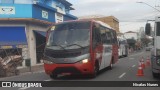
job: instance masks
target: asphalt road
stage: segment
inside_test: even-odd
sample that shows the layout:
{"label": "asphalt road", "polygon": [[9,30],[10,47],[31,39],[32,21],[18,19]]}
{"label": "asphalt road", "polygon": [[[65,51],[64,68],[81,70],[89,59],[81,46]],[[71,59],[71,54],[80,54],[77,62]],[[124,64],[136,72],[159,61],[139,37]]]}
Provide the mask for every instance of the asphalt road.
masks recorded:
{"label": "asphalt road", "polygon": [[[107,69],[100,72],[100,74],[95,78],[94,79],[86,78],[78,76],[63,76],[55,80],[52,79],[43,72],[40,72],[31,74],[27,74],[18,76],[3,78],[0,79],[0,81],[78,81],[76,80],[81,81],[160,81],[160,79],[156,79],[152,77],[151,66],[147,66],[144,70],[144,76],[140,77],[135,74],[137,74],[138,66],[138,61],[141,60],[141,57],[144,57],[145,62],[148,55],[149,56],[150,56],[150,52],[142,51],[138,51],[140,52],[135,52],[131,54],[127,57],[120,58],[118,62],[118,63],[115,64],[112,70],[107,70]],[[0,90],[2,89],[3,90],[45,90],[43,89],[50,90],[83,90],[81,89],[95,90],[99,89],[100,90],[104,90],[108,89],[113,90],[119,89],[120,90],[128,89],[131,90],[135,89],[144,90],[148,90],[152,89],[154,90],[158,90],[160,89],[158,86],[157,88],[155,87],[150,88],[150,87],[130,87],[94,87],[55,87],[51,88],[0,88]]]}

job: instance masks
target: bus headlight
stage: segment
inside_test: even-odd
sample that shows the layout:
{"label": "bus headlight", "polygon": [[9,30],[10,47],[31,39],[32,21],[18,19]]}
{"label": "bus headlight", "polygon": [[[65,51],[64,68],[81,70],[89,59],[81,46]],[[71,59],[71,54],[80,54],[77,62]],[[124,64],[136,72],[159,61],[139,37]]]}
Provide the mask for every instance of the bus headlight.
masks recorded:
{"label": "bus headlight", "polygon": [[90,54],[85,54],[78,57],[80,58],[79,61],[77,63],[81,64],[85,64],[90,62],[91,58],[90,60]]}
{"label": "bus headlight", "polygon": [[157,56],[160,56],[160,49],[157,49],[156,52]]}
{"label": "bus headlight", "polygon": [[52,61],[44,60],[43,59],[43,63],[46,64],[54,64]]}
{"label": "bus headlight", "polygon": [[83,61],[82,59],[82,63],[88,63],[88,59],[84,59]]}

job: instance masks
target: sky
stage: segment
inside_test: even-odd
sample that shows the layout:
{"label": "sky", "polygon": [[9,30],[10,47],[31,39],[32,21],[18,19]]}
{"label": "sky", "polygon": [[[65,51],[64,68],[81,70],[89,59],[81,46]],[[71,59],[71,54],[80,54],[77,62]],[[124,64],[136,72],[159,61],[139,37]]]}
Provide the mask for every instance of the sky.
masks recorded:
{"label": "sky", "polygon": [[[146,21],[148,20],[152,20],[156,17],[154,16],[160,15],[160,12],[154,9],[155,8],[160,10],[160,0],[66,0],[73,4],[73,6],[71,6],[75,8],[75,10],[71,11],[71,15],[72,14],[78,17],[92,15],[97,15],[110,16],[110,15],[114,16],[119,19],[120,25],[120,31],[122,32],[133,31],[137,31],[141,28],[139,27],[145,27]],[[144,3],[136,3],[138,2],[144,2]],[[153,22],[151,22],[152,24],[153,26]],[[149,4],[147,5],[145,4]]]}

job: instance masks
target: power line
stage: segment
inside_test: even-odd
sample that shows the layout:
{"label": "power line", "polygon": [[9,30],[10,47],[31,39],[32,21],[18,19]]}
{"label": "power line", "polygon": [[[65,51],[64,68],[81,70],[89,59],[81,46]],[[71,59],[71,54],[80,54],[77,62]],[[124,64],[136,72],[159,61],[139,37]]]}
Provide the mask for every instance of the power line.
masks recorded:
{"label": "power line", "polygon": [[144,4],[158,11],[159,13],[160,11],[160,10],[154,7],[147,3],[143,2],[136,2],[139,3]]}

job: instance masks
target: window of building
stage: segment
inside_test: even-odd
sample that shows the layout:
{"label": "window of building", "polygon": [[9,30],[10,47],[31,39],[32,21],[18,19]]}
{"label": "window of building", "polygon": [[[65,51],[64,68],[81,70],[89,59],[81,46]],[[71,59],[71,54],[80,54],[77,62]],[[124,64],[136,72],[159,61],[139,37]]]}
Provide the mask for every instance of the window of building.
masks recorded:
{"label": "window of building", "polygon": [[69,9],[65,9],[65,12],[68,13],[69,13],[70,10]]}
{"label": "window of building", "polygon": [[65,14],[65,8],[63,4],[61,3],[56,3],[56,6],[57,12],[64,14]]}
{"label": "window of building", "polygon": [[56,13],[56,22],[63,22],[63,15],[58,13]]}
{"label": "window of building", "polygon": [[57,7],[56,5],[57,11],[62,12],[63,12],[63,8],[57,5]]}

